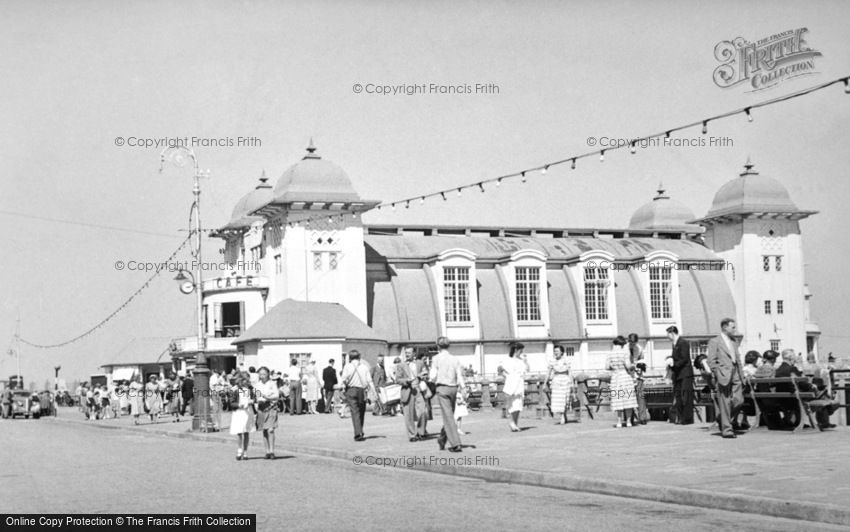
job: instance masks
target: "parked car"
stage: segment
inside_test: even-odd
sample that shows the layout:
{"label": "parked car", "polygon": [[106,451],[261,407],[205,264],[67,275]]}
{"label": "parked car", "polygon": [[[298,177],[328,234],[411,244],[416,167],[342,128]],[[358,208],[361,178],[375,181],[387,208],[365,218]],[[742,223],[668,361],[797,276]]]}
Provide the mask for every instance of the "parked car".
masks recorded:
{"label": "parked car", "polygon": [[29,391],[23,390],[14,390],[12,400],[11,417],[22,416],[28,419],[32,417],[37,420],[41,414],[41,406],[37,396],[33,396]]}

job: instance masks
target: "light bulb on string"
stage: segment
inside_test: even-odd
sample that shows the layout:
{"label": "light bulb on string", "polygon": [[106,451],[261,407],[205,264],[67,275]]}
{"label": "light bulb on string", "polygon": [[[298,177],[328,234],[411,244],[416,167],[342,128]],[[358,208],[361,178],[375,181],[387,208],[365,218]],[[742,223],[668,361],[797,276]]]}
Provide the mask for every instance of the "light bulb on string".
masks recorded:
{"label": "light bulb on string", "polygon": [[499,187],[500,187],[501,181],[502,183],[502,179],[501,177],[496,180],[496,186]]}
{"label": "light bulb on string", "polygon": [[668,139],[670,138],[671,133],[672,132],[668,130],[668,131],[665,132],[665,138]]}
{"label": "light bulb on string", "polygon": [[745,109],[745,111],[747,118],[748,122],[753,122],[753,118],[751,112],[751,107],[750,109],[749,107]]}
{"label": "light bulb on string", "polygon": [[443,200],[445,201],[447,200],[446,193],[444,192],[440,192],[440,194]]}
{"label": "light bulb on string", "polygon": [[549,165],[545,165],[541,170],[541,175],[546,175],[547,171],[548,171]]}
{"label": "light bulb on string", "polygon": [[634,141],[632,141],[630,146],[630,150],[631,154],[635,154],[636,152],[636,142]]}
{"label": "light bulb on string", "polygon": [[572,158],[571,161],[571,169],[574,170],[576,169],[576,158]]}
{"label": "light bulb on string", "polygon": [[410,200],[407,200],[405,203],[405,208],[408,209],[409,209],[410,205]]}
{"label": "light bulb on string", "polygon": [[707,134],[708,130],[707,126],[708,122],[707,120],[706,120],[702,122],[702,133],[703,135]]}
{"label": "light bulb on string", "polygon": [[459,197],[461,197],[462,193],[462,188],[458,188],[457,191],[458,198]]}
{"label": "light bulb on string", "polygon": [[600,155],[600,162],[604,162],[604,158],[605,152],[607,150],[601,150]]}
{"label": "light bulb on string", "polygon": [[482,193],[486,192],[485,191],[483,184],[483,182],[479,182],[478,185]]}
{"label": "light bulb on string", "polygon": [[524,171],[522,172],[521,173],[521,179],[522,183],[526,183],[527,180],[525,171]]}
{"label": "light bulb on string", "polygon": [[845,88],[844,91],[846,94],[850,94],[850,78],[845,78],[844,81]]}
{"label": "light bulb on string", "polygon": [[395,203],[392,203],[391,206],[392,211],[394,212],[396,211],[396,207]]}
{"label": "light bulb on string", "polygon": [[420,205],[424,205],[425,200],[424,196],[420,198]]}

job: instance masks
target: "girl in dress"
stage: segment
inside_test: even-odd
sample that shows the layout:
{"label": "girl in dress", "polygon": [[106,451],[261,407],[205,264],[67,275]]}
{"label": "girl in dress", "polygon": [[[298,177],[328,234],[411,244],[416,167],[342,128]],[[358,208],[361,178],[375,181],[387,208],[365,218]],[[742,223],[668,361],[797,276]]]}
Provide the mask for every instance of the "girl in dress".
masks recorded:
{"label": "girl in dress", "polygon": [[608,369],[613,371],[610,387],[611,406],[617,415],[618,421],[615,427],[620,429],[625,421],[627,427],[632,427],[631,416],[633,409],[637,408],[635,384],[630,374],[631,366],[628,353],[625,348],[626,340],[623,336],[619,336],[614,340],[612,353],[608,356],[607,365]]}
{"label": "girl in dress", "polygon": [[550,363],[549,374],[547,378],[548,386],[551,391],[551,410],[559,425],[566,423],[566,418],[567,402],[570,397],[571,385],[572,380],[569,374],[570,367],[570,363],[564,355],[564,348],[560,345],[555,345],[553,349],[555,359]]}
{"label": "girl in dress", "polygon": [[456,404],[454,413],[458,434],[463,435],[467,434],[461,428],[462,419],[468,415],[468,407],[463,390],[459,387],[456,397]]}
{"label": "girl in dress", "polygon": [[247,450],[249,442],[249,433],[256,431],[254,408],[255,401],[254,390],[251,388],[249,378],[240,374],[233,389],[236,395],[235,408],[231,416],[230,431],[230,435],[236,435],[238,445],[237,449],[236,460],[247,460]]}
{"label": "girl in dress", "polygon": [[503,389],[507,407],[511,417],[509,426],[512,432],[519,432],[518,422],[520,414],[524,406],[525,373],[529,371],[529,367],[524,350],[524,344],[518,343],[512,343],[510,347],[509,360],[502,366],[505,374],[505,381]]}
{"label": "girl in dress", "polygon": [[278,412],[279,388],[277,382],[270,379],[270,373],[268,368],[264,366],[259,368],[258,373],[258,382],[255,388],[255,395],[257,402],[257,420],[256,424],[258,429],[263,431],[264,442],[266,451],[265,455],[265,459],[274,459],[274,452],[275,430],[278,425]]}
{"label": "girl in dress", "polygon": [[172,414],[173,422],[180,422],[180,402],[181,392],[180,394],[181,383],[177,376],[174,372],[170,372],[168,379],[163,380],[163,386],[165,389],[166,413]]}

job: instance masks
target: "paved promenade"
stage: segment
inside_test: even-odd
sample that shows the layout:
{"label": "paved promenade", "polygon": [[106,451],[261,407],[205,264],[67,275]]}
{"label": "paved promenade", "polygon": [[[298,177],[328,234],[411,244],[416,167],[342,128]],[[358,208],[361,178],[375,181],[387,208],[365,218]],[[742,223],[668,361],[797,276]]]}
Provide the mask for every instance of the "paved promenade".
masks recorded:
{"label": "paved promenade", "polygon": [[[463,422],[464,453],[439,452],[435,438],[415,443],[408,442],[401,416],[365,416],[366,442],[355,442],[350,420],[331,415],[282,416],[276,445],[278,454],[289,452],[326,456],[346,460],[359,467],[405,467],[490,480],[625,496],[634,498],[850,525],[850,483],[846,480],[850,459],[850,430],[844,426],[822,432],[807,429],[796,434],[758,429],[726,441],[706,423],[685,427],[658,422],[632,428],[615,429],[613,414],[601,411],[593,421],[584,416],[582,422],[556,426],[551,418],[538,420],[529,412],[521,420],[522,433],[511,433],[500,411],[473,412]],[[222,446],[222,459],[235,455],[235,438],[226,432],[199,434],[189,433],[190,421],[134,425],[131,417],[87,422],[76,409],[62,408],[56,421],[82,423],[97,427],[111,427],[162,435],[225,442],[233,449]],[[251,454],[262,455],[262,436],[253,433]],[[437,414],[427,429],[433,434],[439,432],[441,420]],[[228,413],[224,413],[222,422],[227,427]],[[462,460],[451,464],[442,459]]]}

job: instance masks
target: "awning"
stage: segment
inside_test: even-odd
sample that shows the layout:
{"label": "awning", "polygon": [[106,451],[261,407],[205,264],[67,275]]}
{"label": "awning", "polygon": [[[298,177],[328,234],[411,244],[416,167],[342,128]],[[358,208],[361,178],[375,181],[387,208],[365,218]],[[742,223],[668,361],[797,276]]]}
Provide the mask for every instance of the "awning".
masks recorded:
{"label": "awning", "polygon": [[113,381],[131,380],[132,378],[137,372],[136,368],[130,367],[120,367],[114,369],[112,373],[112,377]]}

